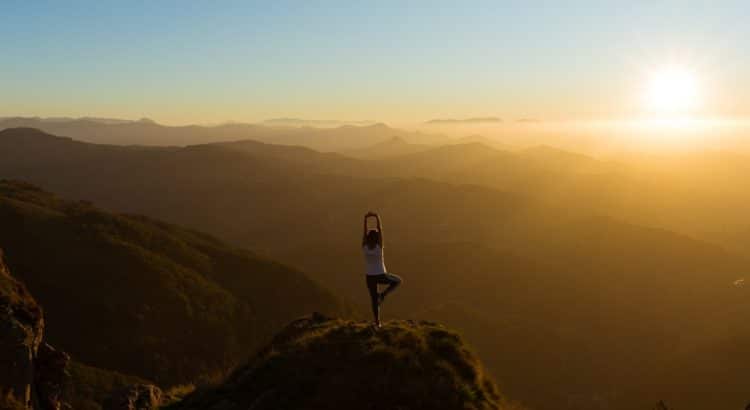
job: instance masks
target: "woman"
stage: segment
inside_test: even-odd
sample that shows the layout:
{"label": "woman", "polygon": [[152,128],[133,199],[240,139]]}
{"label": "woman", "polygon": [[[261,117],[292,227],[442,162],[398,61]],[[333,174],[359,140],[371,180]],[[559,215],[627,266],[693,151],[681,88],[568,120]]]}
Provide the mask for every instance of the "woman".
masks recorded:
{"label": "woman", "polygon": [[[366,265],[366,282],[370,297],[375,327],[381,327],[380,316],[380,307],[387,295],[397,288],[401,284],[402,280],[399,276],[393,274],[387,273],[384,263],[383,250],[383,236],[381,220],[378,214],[369,211],[364,218],[364,226],[363,231],[362,244]],[[375,217],[377,224],[377,229],[368,231],[368,218]],[[378,288],[379,284],[389,285],[383,292],[379,293]]]}

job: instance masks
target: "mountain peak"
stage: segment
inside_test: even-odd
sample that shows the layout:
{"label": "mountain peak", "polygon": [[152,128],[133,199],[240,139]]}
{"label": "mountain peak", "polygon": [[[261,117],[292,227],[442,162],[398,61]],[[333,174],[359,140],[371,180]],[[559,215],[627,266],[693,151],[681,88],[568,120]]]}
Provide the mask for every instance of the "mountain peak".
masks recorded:
{"label": "mountain peak", "polygon": [[384,142],[384,143],[391,144],[408,144],[408,142],[403,138],[399,136],[394,136],[389,139],[385,141]]}
{"label": "mountain peak", "polygon": [[65,137],[61,137],[49,134],[39,129],[31,127],[16,127],[12,128],[7,128],[0,131],[0,138],[11,141],[61,141],[66,140],[70,141],[72,139]]}
{"label": "mountain peak", "polygon": [[368,126],[370,127],[368,128],[375,129],[390,129],[390,128],[387,124],[380,122]]}
{"label": "mountain peak", "polygon": [[314,409],[343,408],[398,408],[421,409],[455,408],[466,409],[500,409],[502,401],[493,382],[485,376],[480,363],[457,334],[436,323],[406,320],[389,321],[380,329],[373,328],[369,323],[329,318],[319,314],[314,314],[292,322],[276,336],[270,344],[245,366],[237,369],[224,384],[212,390],[197,393],[188,397],[175,408],[182,409],[213,408],[222,402],[222,409],[255,409],[298,408]]}
{"label": "mountain peak", "polygon": [[497,117],[490,116],[486,117],[457,118],[438,118],[429,120],[424,123],[434,125],[457,124],[492,124],[501,123],[502,119]]}
{"label": "mountain peak", "polygon": [[13,127],[0,130],[0,136],[21,136],[32,137],[36,136],[43,137],[53,137],[52,135],[45,132],[39,129],[31,127]]}

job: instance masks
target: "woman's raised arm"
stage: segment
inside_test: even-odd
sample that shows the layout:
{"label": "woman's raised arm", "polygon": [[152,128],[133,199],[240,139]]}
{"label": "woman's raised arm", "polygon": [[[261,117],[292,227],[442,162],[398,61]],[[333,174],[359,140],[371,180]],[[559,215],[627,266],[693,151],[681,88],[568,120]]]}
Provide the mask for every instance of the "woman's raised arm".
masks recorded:
{"label": "woman's raised arm", "polygon": [[367,225],[368,217],[370,216],[370,212],[369,212],[364,216],[363,227],[362,242],[362,246],[365,246],[366,242],[367,234]]}
{"label": "woman's raised arm", "polygon": [[383,232],[381,220],[379,213],[374,215],[375,216],[377,223],[377,229],[379,233],[379,244],[382,249],[383,247],[384,240],[383,237]]}

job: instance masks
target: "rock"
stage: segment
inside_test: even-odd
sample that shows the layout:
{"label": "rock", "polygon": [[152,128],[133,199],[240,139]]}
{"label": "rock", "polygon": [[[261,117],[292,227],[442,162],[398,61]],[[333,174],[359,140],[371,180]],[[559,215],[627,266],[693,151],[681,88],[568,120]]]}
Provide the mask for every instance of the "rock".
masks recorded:
{"label": "rock", "polygon": [[0,392],[7,394],[16,402],[20,403],[24,408],[29,409],[33,408],[34,362],[43,335],[44,322],[41,308],[34,300],[23,285],[11,276],[3,261],[1,250],[0,253]]}
{"label": "rock", "polygon": [[158,408],[161,402],[162,396],[162,391],[156,386],[148,384],[138,384],[129,386],[114,393],[105,405],[105,410],[154,410]]}
{"label": "rock", "polygon": [[70,360],[69,355],[64,352],[57,350],[45,342],[39,346],[34,362],[35,376],[34,381],[38,403],[43,410],[60,410],[63,406],[62,397],[66,381],[69,376],[67,371]]}
{"label": "rock", "polygon": [[42,342],[44,330],[44,320],[42,310],[21,282],[12,277],[4,262],[0,250],[0,393],[3,401],[14,403],[12,408],[50,410],[59,410],[64,407],[61,398],[67,375],[67,367],[70,360],[68,355]]}

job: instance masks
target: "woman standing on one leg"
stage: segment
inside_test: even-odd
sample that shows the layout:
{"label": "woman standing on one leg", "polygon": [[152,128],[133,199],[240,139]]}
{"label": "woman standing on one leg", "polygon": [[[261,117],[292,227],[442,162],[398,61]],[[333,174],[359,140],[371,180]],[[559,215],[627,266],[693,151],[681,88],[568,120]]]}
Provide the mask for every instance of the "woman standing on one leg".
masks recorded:
{"label": "woman standing on one leg", "polygon": [[[400,285],[402,281],[400,277],[393,274],[387,273],[384,263],[383,250],[383,236],[381,220],[379,215],[373,212],[368,212],[364,218],[364,222],[362,244],[366,265],[366,282],[370,297],[375,326],[380,328],[380,306],[388,294],[394,290]],[[369,217],[375,217],[377,224],[377,229],[368,231],[368,222]],[[382,293],[378,292],[378,284],[389,285]]]}

